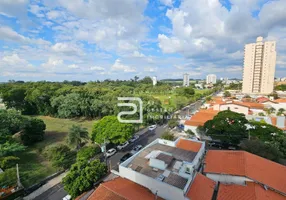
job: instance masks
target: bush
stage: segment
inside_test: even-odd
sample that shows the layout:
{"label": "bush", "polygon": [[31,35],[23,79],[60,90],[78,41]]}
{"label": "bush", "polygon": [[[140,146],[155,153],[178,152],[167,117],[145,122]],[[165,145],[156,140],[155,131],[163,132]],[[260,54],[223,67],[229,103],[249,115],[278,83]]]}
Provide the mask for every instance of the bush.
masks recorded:
{"label": "bush", "polygon": [[162,136],[160,137],[163,139],[173,141],[175,140],[175,138],[173,134],[169,132],[164,132]]}
{"label": "bush", "polygon": [[101,152],[101,148],[98,146],[87,146],[82,148],[78,151],[77,156],[77,161],[82,160],[88,160],[92,158],[97,154]]}
{"label": "bush", "polygon": [[168,122],[168,126],[171,128],[173,128],[179,125],[178,121],[175,119],[170,119]]}
{"label": "bush", "polygon": [[45,138],[44,137],[46,126],[43,120],[35,118],[31,118],[27,123],[24,128],[24,132],[23,130],[21,134],[21,139],[25,146],[26,145],[31,145],[35,143],[36,142],[41,141]]}
{"label": "bush", "polygon": [[4,171],[6,172],[1,173],[0,176],[0,187],[5,187],[3,186],[7,187],[12,186],[17,184],[17,179],[16,168],[11,168],[6,170]]}
{"label": "bush", "polygon": [[69,150],[71,149],[67,146],[62,144],[61,145],[49,147],[50,148],[46,149],[45,154],[50,161],[51,161],[53,166],[59,168],[67,169],[75,162],[76,152]]}
{"label": "bush", "polygon": [[15,166],[18,162],[20,159],[17,157],[11,156],[7,156],[9,157],[4,157],[1,162],[1,165],[0,165],[2,169],[6,169],[10,168],[15,167]]}

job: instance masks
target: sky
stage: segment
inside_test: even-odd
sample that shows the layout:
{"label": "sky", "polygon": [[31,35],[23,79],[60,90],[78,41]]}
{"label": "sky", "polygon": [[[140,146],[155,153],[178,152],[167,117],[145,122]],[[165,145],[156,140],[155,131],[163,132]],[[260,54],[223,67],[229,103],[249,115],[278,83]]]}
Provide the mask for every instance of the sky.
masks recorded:
{"label": "sky", "polygon": [[242,78],[244,46],[247,43],[254,43],[257,36],[262,36],[267,40],[275,40],[277,44],[277,54],[276,77],[286,77],[286,0],[125,0],[0,0],[0,82],[11,80],[35,81],[44,80],[55,81],[72,80],[89,81],[111,79],[130,79],[134,77],[157,76],[158,80],[168,78],[182,78],[184,73],[189,73],[192,79],[204,78],[208,74],[215,74],[219,77]]}

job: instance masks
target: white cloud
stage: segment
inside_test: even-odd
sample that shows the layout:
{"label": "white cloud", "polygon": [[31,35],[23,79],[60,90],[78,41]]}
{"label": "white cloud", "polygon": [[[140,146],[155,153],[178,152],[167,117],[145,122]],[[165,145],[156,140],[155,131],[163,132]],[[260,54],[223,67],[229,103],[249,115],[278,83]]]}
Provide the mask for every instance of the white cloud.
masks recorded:
{"label": "white cloud", "polygon": [[156,67],[145,67],[144,70],[146,72],[155,72],[159,69]]}
{"label": "white cloud", "polygon": [[89,70],[96,71],[104,71],[104,68],[99,66],[94,66],[89,68],[91,69]]}
{"label": "white cloud", "polygon": [[28,3],[28,0],[1,0],[0,3],[0,14],[10,17],[20,16],[24,16],[26,12],[26,7]]}
{"label": "white cloud", "polygon": [[135,57],[142,58],[146,56],[138,51],[134,51],[132,56]]}
{"label": "white cloud", "polygon": [[163,4],[163,5],[171,7],[173,4],[173,0],[160,0],[161,4]]}
{"label": "white cloud", "polygon": [[74,44],[68,43],[56,43],[56,44],[52,46],[52,50],[57,53],[60,53],[68,55],[82,55],[84,54],[80,47]]}
{"label": "white cloud", "polygon": [[75,64],[72,64],[68,66],[68,68],[73,69],[79,69],[79,66]]}
{"label": "white cloud", "polygon": [[2,68],[1,72],[16,71],[32,71],[36,70],[36,68],[26,60],[20,57],[18,56],[20,55],[13,53],[15,54],[7,55],[3,56],[3,57],[0,61],[0,68]]}
{"label": "white cloud", "polygon": [[45,16],[43,13],[43,12],[45,9],[44,7],[40,7],[39,5],[34,4],[29,6],[30,8],[29,7],[29,12],[33,13],[35,15],[40,18]]}
{"label": "white cloud", "polygon": [[18,55],[19,54],[13,54],[9,56],[4,56],[2,59],[2,61],[9,65],[14,66],[12,65],[23,64],[27,64],[27,61],[25,59],[21,59]]}
{"label": "white cloud", "polygon": [[42,64],[43,67],[50,68],[50,67],[53,68],[57,66],[59,66],[63,64],[65,62],[61,59],[55,58],[49,58],[47,62]]}
{"label": "white cloud", "polygon": [[112,66],[111,70],[115,71],[128,72],[134,72],[137,71],[133,68],[127,65],[122,64],[120,59],[117,59],[113,65]]}
{"label": "white cloud", "polygon": [[42,39],[33,39],[29,38],[17,33],[17,32],[11,29],[10,27],[9,27],[4,26],[0,27],[0,39],[5,41],[14,42],[24,43],[31,44],[46,45],[51,43],[47,41]]}

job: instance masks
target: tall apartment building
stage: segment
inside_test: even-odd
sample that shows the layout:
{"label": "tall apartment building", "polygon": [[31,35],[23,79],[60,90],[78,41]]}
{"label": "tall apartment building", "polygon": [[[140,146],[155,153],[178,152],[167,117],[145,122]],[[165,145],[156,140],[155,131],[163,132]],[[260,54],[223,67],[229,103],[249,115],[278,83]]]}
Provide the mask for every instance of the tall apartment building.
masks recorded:
{"label": "tall apartment building", "polygon": [[152,76],[153,86],[157,85],[157,77],[155,75],[153,78]]}
{"label": "tall apartment building", "polygon": [[189,85],[189,74],[185,73],[183,76],[183,86],[188,87]]}
{"label": "tall apartment building", "polygon": [[215,84],[216,82],[216,80],[217,78],[215,74],[209,74],[208,76],[207,74],[206,81],[207,84],[212,84],[210,83]]}
{"label": "tall apartment building", "polygon": [[274,84],[274,80],[276,61],[276,41],[267,41],[263,42],[263,37],[258,37],[255,43],[247,44],[245,45],[244,60],[243,83],[242,92],[248,94],[269,94],[273,92]]}

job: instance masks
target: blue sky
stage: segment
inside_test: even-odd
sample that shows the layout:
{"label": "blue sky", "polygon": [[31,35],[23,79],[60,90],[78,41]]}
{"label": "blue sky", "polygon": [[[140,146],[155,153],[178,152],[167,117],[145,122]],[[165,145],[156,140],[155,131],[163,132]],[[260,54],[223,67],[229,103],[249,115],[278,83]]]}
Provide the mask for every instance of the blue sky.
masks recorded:
{"label": "blue sky", "polygon": [[129,79],[135,77],[156,76],[160,79],[167,78],[181,78],[184,73],[189,73],[191,78],[203,78],[210,73],[216,73],[218,77],[241,78],[243,62],[243,50],[246,43],[254,42],[257,36],[262,36],[267,40],[277,40],[277,55],[276,77],[286,77],[286,1],[282,0],[171,0],[72,0],[12,0],[0,0],[0,81],[15,80],[51,80],[55,81],[70,80],[79,80],[83,81],[113,79]]}

